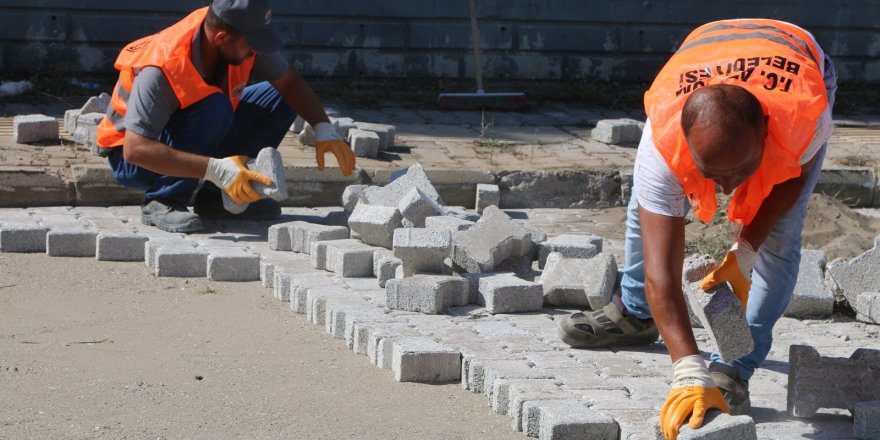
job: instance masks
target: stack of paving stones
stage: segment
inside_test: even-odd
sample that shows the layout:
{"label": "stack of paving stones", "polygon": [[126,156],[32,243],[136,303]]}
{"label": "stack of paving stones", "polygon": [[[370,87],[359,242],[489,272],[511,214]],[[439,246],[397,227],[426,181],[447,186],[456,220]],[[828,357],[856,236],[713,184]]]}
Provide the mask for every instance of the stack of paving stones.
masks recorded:
{"label": "stack of paving stones", "polygon": [[95,154],[99,154],[100,150],[96,143],[97,128],[106,113],[111,101],[111,96],[106,93],[101,93],[100,95],[89,98],[83,106],[79,109],[73,109],[65,111],[64,120],[65,130],[72,136],[75,143],[82,146]]}
{"label": "stack of paving stones", "polygon": [[[396,127],[392,125],[378,124],[363,122],[357,122],[348,117],[342,117],[335,109],[327,108],[325,111],[338,134],[349,143],[356,157],[377,158],[380,152],[385,151],[395,146]],[[297,133],[299,142],[303,145],[314,146],[316,142],[316,135],[313,126],[298,116],[290,128],[291,132]]]}
{"label": "stack of paving stones", "polygon": [[[573,350],[558,339],[553,317],[576,309],[597,308],[607,304],[619,278],[614,256],[604,253],[602,237],[569,234],[550,238],[525,226],[490,204],[480,217],[472,211],[444,205],[422,169],[418,165],[398,174],[386,187],[358,187],[346,192],[345,207],[320,209],[285,208],[278,222],[249,223],[228,221],[211,223],[211,232],[188,235],[165,233],[141,225],[139,208],[56,207],[0,210],[0,252],[44,252],[54,256],[87,257],[117,261],[142,261],[155,276],[203,277],[216,281],[260,281],[281,302],[340,340],[379,368],[389,369],[397,381],[432,383],[459,382],[464,389],[485,396],[492,411],[509,416],[512,429],[529,436],[551,439],[579,438],[642,439],[657,436],[652,422],[668,391],[671,371],[667,352],[661,343],[633,350]],[[843,406],[853,406],[858,432],[876,432],[876,397],[865,391],[877,386],[864,372],[876,367],[875,349],[837,361],[807,356],[792,367],[794,379],[809,378],[805,364],[853,370],[845,384],[824,380],[822,386],[837,386],[842,392],[822,394],[824,399],[851,393]],[[756,425],[750,416],[717,415],[701,430],[682,429],[682,438],[791,438],[814,433],[810,425],[784,419]],[[788,345],[807,336],[812,341],[839,349],[841,340],[804,330],[812,321],[787,320],[777,339]],[[760,374],[753,378],[753,405],[785,394],[785,381],[763,379]],[[526,264],[541,275],[535,283],[502,268]],[[685,272],[685,282],[695,282],[710,267],[704,258],[695,258],[694,270]],[[693,330],[701,350],[713,350],[711,333],[699,328]],[[340,226],[337,219],[348,210],[352,211],[350,227]],[[798,397],[818,389],[789,384]],[[357,221],[357,209],[384,208]],[[440,214],[421,218],[431,208]],[[565,303],[566,311],[547,305]],[[418,203],[425,209],[407,209]]]}

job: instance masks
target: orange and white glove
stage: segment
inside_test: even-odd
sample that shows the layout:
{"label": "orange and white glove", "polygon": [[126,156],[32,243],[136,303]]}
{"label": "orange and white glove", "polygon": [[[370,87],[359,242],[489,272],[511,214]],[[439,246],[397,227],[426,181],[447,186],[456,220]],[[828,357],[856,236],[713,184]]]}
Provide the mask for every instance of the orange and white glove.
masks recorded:
{"label": "orange and white glove", "polygon": [[355,168],[356,160],[353,152],[351,148],[342,138],[331,123],[321,122],[314,127],[316,135],[316,159],[319,170],[323,171],[325,162],[324,155],[329,152],[334,154],[339,165],[341,171],[344,176],[350,175]]}
{"label": "orange and white glove", "polygon": [[251,180],[267,186],[272,184],[272,180],[265,175],[249,170],[246,166],[247,156],[239,155],[220,159],[210,157],[204,179],[212,182],[222,189],[238,204],[245,204],[257,201],[262,197],[252,188]]}
{"label": "orange and white glove", "polygon": [[739,237],[730,250],[726,255],[720,266],[701,280],[700,287],[704,290],[708,290],[724,282],[729,282],[735,294],[745,310],[751,285],[750,277],[757,260],[757,253],[747,241]]}
{"label": "orange and white glove", "polygon": [[667,440],[676,440],[681,426],[687,422],[692,429],[697,429],[702,426],[705,415],[709,409],[713,408],[729,413],[729,407],[723,398],[720,390],[714,383],[704,361],[700,355],[692,355],[681,358],[673,364],[674,376],[671,389],[660,411],[660,418],[661,430]]}

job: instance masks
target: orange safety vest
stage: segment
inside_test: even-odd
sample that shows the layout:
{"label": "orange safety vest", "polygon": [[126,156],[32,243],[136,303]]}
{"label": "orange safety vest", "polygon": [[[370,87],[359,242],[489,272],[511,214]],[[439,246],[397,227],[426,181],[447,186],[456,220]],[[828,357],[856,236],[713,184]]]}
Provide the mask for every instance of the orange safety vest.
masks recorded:
{"label": "orange safety vest", "polygon": [[688,35],[680,48],[663,68],[645,95],[645,109],[651,122],[653,141],[673,173],[680,181],[697,217],[704,222],[709,222],[717,210],[716,183],[698,172],[681,127],[681,111],[690,93],[701,87],[718,84],[728,84],[743,87],[757,97],[769,118],[768,133],[761,163],[757,171],[736,189],[728,210],[728,217],[733,223],[750,224],[773,186],[801,175],[799,159],[812,140],[817,121],[827,104],[827,96],[820,65],[823,61],[818,47],[809,32],[789,23],[764,19],[719,20],[702,26]]}
{"label": "orange safety vest", "polygon": [[[105,115],[97,129],[97,143],[100,147],[107,148],[122,146],[125,130],[122,120],[126,112],[127,103],[135,77],[142,68],[153,65],[162,69],[183,109],[215,93],[222,93],[221,89],[206,83],[192,63],[192,44],[194,33],[199,32],[208,10],[208,6],[193,12],[182,20],[158,33],[138,40],[124,47],[113,66],[121,72],[111,99],[112,111],[116,113],[116,125]],[[228,65],[227,94],[234,108],[238,106],[242,91],[249,78],[254,60],[253,56],[248,58],[239,66]]]}

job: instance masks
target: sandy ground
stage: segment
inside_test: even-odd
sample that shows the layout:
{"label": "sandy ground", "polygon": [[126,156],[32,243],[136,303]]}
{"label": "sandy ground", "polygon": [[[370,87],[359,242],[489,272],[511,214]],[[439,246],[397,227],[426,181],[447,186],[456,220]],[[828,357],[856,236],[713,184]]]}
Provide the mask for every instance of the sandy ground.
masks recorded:
{"label": "sandy ground", "polygon": [[99,438],[175,439],[180,438],[475,438],[484,439],[525,438],[511,431],[508,418],[494,415],[483,397],[463,391],[458,384],[436,386],[395,382],[390,371],[372,367],[366,357],[353,355],[344,345],[280,304],[260,283],[216,283],[201,279],[154,278],[141,263],[117,263],[29,254],[0,254],[0,439]]}

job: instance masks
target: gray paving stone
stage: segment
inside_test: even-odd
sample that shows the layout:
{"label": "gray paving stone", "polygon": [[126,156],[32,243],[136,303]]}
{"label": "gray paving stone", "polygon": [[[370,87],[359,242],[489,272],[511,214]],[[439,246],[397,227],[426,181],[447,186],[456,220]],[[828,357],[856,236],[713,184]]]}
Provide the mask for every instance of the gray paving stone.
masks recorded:
{"label": "gray paving stone", "polygon": [[867,440],[874,439],[880,439],[880,400],[866,402],[860,402],[855,405],[854,413],[853,434],[857,439],[863,439]]}
{"label": "gray paving stone", "polygon": [[853,411],[855,403],[880,400],[880,379],[877,374],[880,370],[880,350],[863,348],[858,349],[848,358],[822,357],[815,348],[802,345],[791,345],[789,352],[789,364],[787,409],[789,414],[796,417],[811,417],[821,408],[841,408]]}
{"label": "gray paving stone", "polygon": [[289,129],[289,131],[296,133],[300,133],[303,129],[306,122],[302,117],[298,115],[293,123]]}
{"label": "gray paving stone", "polygon": [[372,186],[365,190],[365,196],[369,204],[374,205],[393,207],[397,207],[401,200],[411,188],[415,187],[419,189],[438,205],[443,206],[444,202],[426,174],[423,168],[418,162],[405,169],[405,173],[393,180],[388,184],[382,187]]}
{"label": "gray paving stone", "polygon": [[425,228],[425,218],[444,214],[444,209],[418,188],[414,187],[409,190],[400,200],[397,207],[403,217],[402,224],[407,227],[420,228]]}
{"label": "gray paving stone", "polygon": [[64,127],[67,132],[72,135],[76,128],[76,123],[77,119],[83,112],[79,109],[70,109],[65,111],[64,116]]}
{"label": "gray paving stone", "polygon": [[4,222],[0,228],[0,252],[15,252],[19,253],[46,252],[47,235],[50,230],[48,226],[41,225],[34,221],[33,222],[21,223]]}
{"label": "gray paving stone", "polygon": [[[381,341],[383,335],[408,333],[412,335],[420,334],[404,321],[395,321],[395,318],[386,318],[386,320],[356,320],[353,324],[353,334],[352,349],[356,354],[367,355],[370,359],[371,364],[377,365],[377,348]],[[386,368],[390,368],[390,358],[388,364]]]}
{"label": "gray paving stone", "polygon": [[207,276],[210,281],[255,281],[260,279],[260,256],[246,249],[240,248],[229,248],[227,249],[212,249],[207,260]]}
{"label": "gray paving stone", "polygon": [[272,224],[268,229],[268,242],[271,250],[280,251],[292,251],[292,247],[291,231],[288,223]]}
{"label": "gray paving stone", "polygon": [[346,212],[352,212],[357,204],[363,201],[367,201],[364,192],[370,185],[355,184],[357,185],[349,185],[345,188],[341,197],[341,204]]}
{"label": "gray paving stone", "polygon": [[539,268],[544,269],[547,257],[551,252],[556,252],[567,258],[581,258],[585,259],[592,258],[602,252],[603,244],[603,238],[593,235],[571,234],[563,234],[549,239],[539,244]]}
{"label": "gray paving stone", "polygon": [[[246,164],[248,169],[259,173],[269,177],[272,181],[272,185],[265,185],[255,182],[252,185],[255,192],[266,198],[271,198],[278,201],[282,201],[288,198],[288,193],[287,184],[285,179],[283,159],[276,148],[266,147],[259,151],[257,157]],[[227,211],[236,214],[243,212],[247,208],[248,204],[239,204],[233,201],[231,197],[224,191],[221,191],[223,200],[224,207]]]}
{"label": "gray paving stone", "polygon": [[378,250],[374,255],[374,275],[378,280],[378,284],[381,288],[385,288],[388,280],[395,278],[397,270],[402,265],[402,261],[398,258],[393,256],[392,252],[386,250],[388,254],[379,255]]}
{"label": "gray paving stone", "polygon": [[[689,284],[698,284],[707,275],[715,269],[716,263],[713,257],[703,254],[696,254],[686,257],[683,264],[682,281],[683,292],[687,289]],[[695,311],[695,306],[691,304],[691,300],[689,295],[685,294],[685,299],[688,306],[689,315],[692,327],[697,328],[703,328],[703,324]],[[699,286],[693,286],[693,289],[699,289]]]}
{"label": "gray paving stone", "polygon": [[203,277],[207,276],[207,270],[208,250],[197,248],[190,245],[170,243],[168,244],[159,245],[155,252],[154,270],[155,276],[166,277]]}
{"label": "gray paving stone", "polygon": [[100,95],[90,97],[79,110],[83,114],[95,112],[100,113],[105,113],[110,105],[111,97],[109,94],[105,93],[98,94]]}
{"label": "gray paving stone", "polygon": [[638,143],[642,135],[642,131],[644,126],[642,122],[631,119],[621,118],[623,119],[607,119],[598,121],[597,126],[591,130],[591,139],[608,144],[631,144]]}
{"label": "gray paving stone", "polygon": [[616,421],[610,417],[583,406],[572,406],[556,404],[546,404],[539,407],[539,439],[544,440],[556,440],[569,439],[592,440],[619,439],[619,427]]}
{"label": "gray paving stone", "polygon": [[355,294],[345,296],[330,296],[325,299],[325,331],[336,339],[346,339],[345,331],[346,315],[349,313],[356,313],[371,308],[376,308],[368,302],[366,297]]}
{"label": "gray paving stone", "polygon": [[402,279],[394,279],[386,281],[387,308],[432,314],[439,314],[449,307],[461,306],[467,304],[468,296],[468,281],[461,277],[441,275],[414,275],[414,276]]}
{"label": "gray paving stone", "polygon": [[604,253],[590,259],[578,258],[570,258],[554,252],[548,257],[546,266],[540,280],[543,285],[544,295],[544,303],[549,306],[567,306],[585,309],[598,310],[610,302],[617,276],[617,264],[612,254]]}
{"label": "gray paving stone", "polygon": [[308,291],[313,288],[325,288],[329,287],[333,288],[338,287],[327,273],[313,273],[288,274],[287,278],[289,282],[288,292],[291,310],[299,314],[305,314],[307,310]]}
{"label": "gray paving stone", "polygon": [[520,279],[510,273],[502,273],[478,278],[478,304],[485,306],[487,311],[494,314],[505,313],[516,313],[537,311],[541,310],[544,302],[542,285],[540,284]]}
{"label": "gray paving stone", "polygon": [[62,228],[54,228],[47,233],[46,238],[46,251],[48,255],[53,256],[80,257],[94,257],[96,253],[96,247],[97,231],[83,227],[64,227]]}
{"label": "gray paving stone", "polygon": [[317,243],[326,244],[326,265],[325,269],[343,277],[372,277],[373,269],[373,254],[376,248],[367,245],[358,240],[352,239],[345,239],[341,240],[328,240]]}
{"label": "gray paving stone", "polygon": [[[491,401],[494,391],[493,387],[496,380],[503,379],[556,379],[553,375],[541,369],[532,368],[527,361],[519,360],[489,360],[487,361],[472,361],[471,366],[474,374],[471,384],[471,390],[476,392],[479,387],[481,393],[487,396]],[[482,381],[479,377],[479,365],[482,365]]]}
{"label": "gray paving stone", "polygon": [[490,206],[484,210],[484,215],[471,229],[457,232],[453,234],[453,262],[465,272],[493,272],[496,266],[505,260],[513,256],[522,256],[529,255],[533,249],[533,244],[530,232],[515,222],[505,213],[496,207]]}
{"label": "gray paving stone", "polygon": [[546,397],[561,393],[561,391],[555,379],[499,379],[494,382],[493,387],[493,397],[491,401],[491,407],[497,414],[506,415],[516,418],[515,413],[520,413],[523,397],[527,396],[541,396]]}
{"label": "gray paving stone", "polygon": [[283,251],[261,250],[251,249],[260,254],[260,277],[263,287],[271,288],[273,287],[275,267],[279,265],[286,266],[294,265],[302,268],[301,272],[312,269],[307,255]]}
{"label": "gray paving stone", "polygon": [[462,371],[461,375],[462,383],[462,388],[470,390],[476,393],[482,393],[484,376],[484,363],[491,360],[512,360],[525,361],[524,355],[520,354],[507,352],[500,348],[497,343],[490,342],[486,340],[477,339],[478,342],[467,342],[462,340],[452,341],[444,341],[449,345],[459,350],[462,355]]}
{"label": "gray paving stone", "polygon": [[394,207],[375,205],[364,203],[360,203],[355,206],[349,219],[349,226],[353,232],[357,232],[364,243],[389,249],[393,248],[393,240],[394,230],[402,226],[402,216],[399,210]]}
{"label": "gray paving stone", "polygon": [[294,252],[309,254],[312,242],[347,239],[349,235],[348,228],[344,226],[319,224],[300,221],[287,223],[291,236],[291,247]]}
{"label": "gray paving stone", "polygon": [[124,231],[104,231],[99,233],[97,237],[96,254],[97,260],[104,261],[145,261],[145,244],[150,238],[146,235],[141,233]]}
{"label": "gray paving stone", "polygon": [[86,113],[84,112],[79,114],[76,119],[76,124],[74,130],[71,134],[75,143],[88,147],[94,153],[98,152],[96,143],[97,133],[97,127],[103,119],[105,114],[104,112],[92,112]]}
{"label": "gray paving stone", "polygon": [[353,152],[356,157],[371,158],[376,158],[380,149],[380,138],[376,133],[355,128],[350,130],[348,140]]}
{"label": "gray paving stone", "polygon": [[333,285],[329,286],[322,286],[309,288],[306,295],[306,318],[313,324],[323,326],[326,324],[327,310],[327,302],[328,298],[338,296],[347,296],[352,293],[350,289],[340,285]]}
{"label": "gray paving stone", "polygon": [[297,137],[298,141],[305,146],[315,146],[316,142],[316,133],[313,127],[307,122],[305,122]]}
{"label": "gray paving stone", "polygon": [[[679,430],[678,440],[757,440],[756,426],[752,417],[743,415],[739,416],[734,416],[715,410],[709,410],[704,419],[703,426],[696,430],[692,429],[686,422]],[[665,440],[665,436],[661,432],[660,427],[659,418],[654,418],[650,421],[654,428],[655,435],[657,440]]]}
{"label": "gray paving stone", "polygon": [[395,142],[396,128],[391,125],[380,124],[361,122],[357,122],[353,125],[358,129],[373,132],[379,137],[379,149],[383,151],[394,146]]}
{"label": "gray paving stone", "polygon": [[330,120],[336,129],[338,134],[344,139],[348,139],[350,131],[356,127],[355,122],[352,118],[348,117],[331,117]]}
{"label": "gray paving stone", "polygon": [[40,114],[33,114],[31,115],[18,115],[13,118],[13,142],[22,144],[58,139],[59,135],[59,126],[57,120],[53,117]]}
{"label": "gray paving stone", "polygon": [[425,219],[425,227],[429,229],[446,229],[453,232],[466,230],[473,226],[475,222],[458,218],[448,215],[441,216],[430,216]]}
{"label": "gray paving stone", "polygon": [[699,282],[694,282],[682,287],[692,309],[708,333],[712,345],[714,345],[718,354],[725,360],[735,360],[750,353],[754,350],[754,345],[742,305],[726,282],[708,291],[703,291],[699,286]]}
{"label": "gray paving stone", "polygon": [[167,236],[157,237],[150,237],[144,244],[144,259],[145,265],[149,268],[154,268],[155,264],[155,255],[158,248],[162,246],[171,244],[184,245],[192,247],[196,247],[195,243],[184,238],[183,234],[177,235],[172,234]]}
{"label": "gray paving stone", "polygon": [[476,190],[475,209],[480,215],[487,206],[500,206],[500,190],[498,185],[490,184],[477,184]]}
{"label": "gray paving stone", "polygon": [[588,411],[589,410],[585,403],[580,400],[570,397],[560,397],[562,398],[541,399],[525,401],[521,410],[521,416],[520,429],[514,429],[517,431],[521,431],[529,437],[539,438],[540,434],[540,418],[542,408],[553,406],[583,408]]}
{"label": "gray paving stone", "polygon": [[857,299],[857,304],[855,308],[857,315],[857,319],[862,322],[873,324],[880,324],[880,293],[876,292],[866,292],[859,295]]}
{"label": "gray paving stone", "polygon": [[823,317],[832,315],[835,300],[832,291],[825,286],[824,270],[826,263],[825,251],[807,249],[802,250],[797,281],[793,293],[791,301],[784,313],[787,316],[804,318],[811,317]]}
{"label": "gray paving stone", "polygon": [[402,263],[404,277],[409,277],[417,273],[426,274],[443,274],[447,267],[443,261],[451,255],[452,243],[452,231],[441,229],[409,228],[399,228],[394,231],[393,246],[393,252],[395,257],[399,258]]}
{"label": "gray paving stone", "polygon": [[398,382],[441,383],[460,380],[461,360],[460,352],[445,346],[425,337],[398,338],[393,343],[393,353],[392,368],[395,378]]}
{"label": "gray paving stone", "polygon": [[831,277],[851,305],[857,303],[858,294],[875,291],[880,284],[880,270],[876,270],[880,265],[880,235],[875,240],[873,248],[849,261],[838,259],[829,264],[828,271]]}

